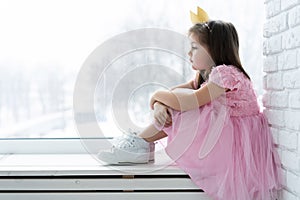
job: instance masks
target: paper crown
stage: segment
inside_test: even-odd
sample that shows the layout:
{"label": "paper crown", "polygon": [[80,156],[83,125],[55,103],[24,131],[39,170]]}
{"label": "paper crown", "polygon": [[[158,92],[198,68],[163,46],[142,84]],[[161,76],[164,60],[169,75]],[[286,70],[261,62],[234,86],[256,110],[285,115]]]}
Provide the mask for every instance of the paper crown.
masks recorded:
{"label": "paper crown", "polygon": [[203,23],[209,21],[209,19],[208,15],[202,8],[198,7],[197,8],[197,14],[196,14],[191,11],[190,10],[190,15],[192,23],[194,24],[199,23]]}

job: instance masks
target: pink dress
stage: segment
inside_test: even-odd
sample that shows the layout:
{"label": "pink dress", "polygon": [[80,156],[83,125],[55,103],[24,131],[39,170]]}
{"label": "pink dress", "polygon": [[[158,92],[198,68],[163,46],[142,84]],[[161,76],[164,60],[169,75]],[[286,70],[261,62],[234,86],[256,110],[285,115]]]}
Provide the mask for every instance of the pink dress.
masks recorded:
{"label": "pink dress", "polygon": [[172,117],[172,126],[168,127],[159,127],[155,122],[154,124],[157,129],[165,131],[168,136],[168,144],[165,150],[170,157],[191,177],[192,181],[202,189],[215,200],[264,200],[277,199],[283,184],[281,168],[281,163],[277,152],[275,148],[266,117],[260,111],[256,95],[253,89],[252,82],[238,69],[233,66],[221,65],[212,69],[208,80],[224,88],[230,89],[226,94],[222,95],[209,103],[196,109],[183,112],[170,109]]}

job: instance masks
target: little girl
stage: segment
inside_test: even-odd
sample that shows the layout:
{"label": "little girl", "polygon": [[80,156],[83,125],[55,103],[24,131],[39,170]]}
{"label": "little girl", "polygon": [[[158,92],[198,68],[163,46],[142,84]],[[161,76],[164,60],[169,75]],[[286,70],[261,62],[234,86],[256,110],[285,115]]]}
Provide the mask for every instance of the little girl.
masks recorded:
{"label": "little girl", "polygon": [[282,177],[279,157],[274,146],[273,139],[265,115],[260,112],[256,96],[249,76],[242,67],[239,56],[239,44],[238,37],[235,27],[230,23],[219,21],[209,21],[204,23],[197,23],[189,29],[189,38],[191,42],[191,49],[188,54],[194,70],[198,71],[195,79],[185,84],[179,86],[169,91],[158,91],[152,97],[150,104],[154,112],[155,122],[148,127],[137,137],[130,135],[125,136],[116,143],[112,152],[101,152],[98,157],[104,161],[113,164],[125,162],[138,163],[147,163],[151,159],[151,143],[164,137],[168,136],[168,144],[165,150],[170,157],[191,177],[192,181],[214,199],[219,200],[267,200],[279,198],[279,191],[282,186]]}

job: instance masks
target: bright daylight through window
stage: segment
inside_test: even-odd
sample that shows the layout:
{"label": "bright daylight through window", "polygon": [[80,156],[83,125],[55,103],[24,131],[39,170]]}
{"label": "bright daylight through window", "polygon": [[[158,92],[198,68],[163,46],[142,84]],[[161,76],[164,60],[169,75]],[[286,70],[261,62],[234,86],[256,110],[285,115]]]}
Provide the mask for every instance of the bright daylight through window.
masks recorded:
{"label": "bright daylight through window", "polygon": [[[223,1],[219,0],[203,1],[166,0],[160,1],[120,0],[104,1],[93,0],[83,1],[45,1],[31,0],[25,1],[5,0],[0,2],[0,70],[0,138],[79,138],[74,122],[73,111],[73,97],[74,87],[79,72],[87,57],[100,45],[116,35],[132,30],[144,28],[157,28],[171,30],[184,35],[192,24],[189,17],[189,11],[200,5],[208,11],[212,19],[220,19],[231,21],[236,27],[240,37],[240,52],[242,63],[251,76],[258,96],[262,97],[262,29],[264,13],[257,12],[263,10],[263,1],[259,0],[251,1],[241,1],[235,0]],[[95,92],[94,111],[97,121],[105,136],[115,136],[133,127],[120,127],[116,122],[112,112],[112,100],[122,101],[127,94],[126,87],[131,88],[130,84],[135,84],[148,77],[155,77],[162,80],[170,79],[170,74],[175,72],[180,75],[178,79],[169,80],[169,85],[176,85],[184,82],[193,77],[195,73],[188,62],[187,52],[181,52],[187,58],[182,58],[169,52],[149,48],[136,51],[124,55],[113,61],[99,79]],[[147,126],[152,120],[149,104],[151,94],[158,89],[168,89],[164,85],[157,83],[142,85],[131,93],[129,100],[125,98],[128,108],[118,108],[120,112],[128,112],[131,121],[141,128]],[[170,72],[149,74],[142,72],[131,81],[119,95],[117,99],[113,99],[113,93],[123,76],[136,68],[151,64],[165,66],[170,68]]]}

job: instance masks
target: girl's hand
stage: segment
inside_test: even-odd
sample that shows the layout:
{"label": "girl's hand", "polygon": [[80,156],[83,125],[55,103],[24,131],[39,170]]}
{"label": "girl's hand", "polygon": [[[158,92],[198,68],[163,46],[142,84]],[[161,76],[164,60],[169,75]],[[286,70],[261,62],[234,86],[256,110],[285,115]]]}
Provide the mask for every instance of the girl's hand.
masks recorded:
{"label": "girl's hand", "polygon": [[154,105],[154,118],[159,125],[160,126],[168,127],[172,125],[172,119],[170,113],[168,111],[168,107],[158,102],[157,101]]}
{"label": "girl's hand", "polygon": [[199,85],[200,71],[197,71],[196,76],[193,83],[193,89],[197,90],[199,87],[198,88]]}
{"label": "girl's hand", "polygon": [[154,109],[154,104],[157,102],[155,98],[155,94],[151,97],[150,102],[150,106],[153,111]]}

